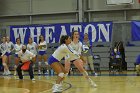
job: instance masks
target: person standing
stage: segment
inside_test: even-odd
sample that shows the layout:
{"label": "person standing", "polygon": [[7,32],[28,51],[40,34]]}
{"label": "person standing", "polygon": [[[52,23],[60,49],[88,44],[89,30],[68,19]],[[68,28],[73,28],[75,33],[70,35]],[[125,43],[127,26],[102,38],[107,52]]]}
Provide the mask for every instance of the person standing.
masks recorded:
{"label": "person standing", "polygon": [[[38,62],[39,60],[38,65],[38,74],[41,74],[42,62],[43,60],[45,64],[48,70],[48,68],[47,55],[46,54],[47,48],[47,44],[45,40],[44,39],[43,35],[40,35],[39,39],[38,50]],[[49,72],[47,69],[47,74]]]}
{"label": "person standing", "polygon": [[89,46],[89,50],[86,52],[82,52],[82,56],[83,58],[86,62],[86,66],[88,66],[89,63],[90,69],[90,70],[93,72],[91,73],[96,75],[98,74],[94,72],[94,68],[93,59],[92,46],[92,42],[89,40],[88,35],[86,32],[84,35],[83,45],[87,46],[88,48]]}
{"label": "person standing", "polygon": [[6,37],[3,37],[2,40],[2,44],[0,44],[0,48],[2,55],[1,54],[2,60],[2,64],[4,67],[4,71],[3,75],[8,75],[12,73],[9,71],[9,67],[8,67],[7,63],[8,49],[8,45],[6,41]]}
{"label": "person standing", "polygon": [[14,68],[15,72],[14,70],[14,75],[16,75],[16,69],[19,61],[18,54],[17,53],[22,49],[22,45],[20,39],[21,38],[16,38],[16,44],[14,45],[15,55],[15,64]]}
{"label": "person standing", "polygon": [[61,63],[59,62],[68,54],[70,54],[75,57],[76,56],[78,56],[78,53],[68,46],[71,42],[71,40],[69,36],[65,35],[63,35],[62,37],[61,35],[60,44],[60,45],[49,58],[48,61],[48,63],[53,69],[57,74],[58,76],[56,81],[56,85],[55,83],[53,87],[52,86],[53,91],[51,92],[56,93],[54,92],[58,93],[56,92],[62,92],[62,86],[61,84],[64,79],[66,75],[66,73],[65,69]]}
{"label": "person standing", "polygon": [[33,43],[31,36],[28,40],[27,49],[28,50],[31,52],[35,55],[35,59],[33,63],[33,71],[34,73],[36,59],[37,55],[37,45],[34,41]]}

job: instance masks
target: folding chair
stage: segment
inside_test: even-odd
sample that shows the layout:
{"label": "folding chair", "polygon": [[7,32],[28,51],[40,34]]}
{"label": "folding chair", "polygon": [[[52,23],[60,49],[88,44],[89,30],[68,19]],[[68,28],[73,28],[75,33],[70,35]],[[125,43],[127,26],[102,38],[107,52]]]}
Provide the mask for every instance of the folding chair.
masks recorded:
{"label": "folding chair", "polygon": [[122,59],[120,58],[113,58],[115,59],[110,59],[110,63],[109,74],[113,73],[114,75],[116,72],[120,72],[118,73],[122,72]]}
{"label": "folding chair", "polygon": [[93,61],[95,73],[96,72],[98,73],[101,74],[100,65],[101,59],[100,55],[93,55]]}

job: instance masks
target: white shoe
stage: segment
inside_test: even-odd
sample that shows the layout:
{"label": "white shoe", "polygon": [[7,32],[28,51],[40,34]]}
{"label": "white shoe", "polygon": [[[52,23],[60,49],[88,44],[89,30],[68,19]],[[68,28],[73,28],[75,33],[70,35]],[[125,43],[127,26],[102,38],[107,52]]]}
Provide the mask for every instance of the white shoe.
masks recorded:
{"label": "white shoe", "polygon": [[16,70],[15,72],[14,70],[14,76],[18,75],[17,74]]}
{"label": "white shoe", "polygon": [[6,75],[6,72],[4,71],[3,75]]}
{"label": "white shoe", "polygon": [[62,92],[62,85],[58,84],[56,84],[52,87],[53,91],[51,92],[55,93],[53,92]]}
{"label": "white shoe", "polygon": [[38,74],[41,75],[41,71],[38,71]]}
{"label": "white shoe", "polygon": [[97,75],[99,74],[95,73],[94,72],[95,76],[99,76]]}
{"label": "white shoe", "polygon": [[53,85],[52,89],[55,89],[56,86],[59,87],[60,90],[63,90],[62,85],[63,84],[57,84]]}
{"label": "white shoe", "polygon": [[35,81],[35,78],[30,79],[33,81]]}
{"label": "white shoe", "polygon": [[10,75],[10,71],[6,71],[2,74],[6,76]]}
{"label": "white shoe", "polygon": [[91,87],[97,88],[97,85],[94,83],[90,85],[93,86]]}
{"label": "white shoe", "polygon": [[24,71],[22,69],[22,74],[24,77]]}
{"label": "white shoe", "polygon": [[46,72],[43,74],[47,75],[50,73]]}
{"label": "white shoe", "polygon": [[9,75],[12,73],[9,71],[6,73]]}
{"label": "white shoe", "polygon": [[22,80],[24,79],[16,78],[16,80]]}
{"label": "white shoe", "polygon": [[95,82],[94,82],[90,79],[89,78],[89,82],[92,87],[96,88],[97,86]]}

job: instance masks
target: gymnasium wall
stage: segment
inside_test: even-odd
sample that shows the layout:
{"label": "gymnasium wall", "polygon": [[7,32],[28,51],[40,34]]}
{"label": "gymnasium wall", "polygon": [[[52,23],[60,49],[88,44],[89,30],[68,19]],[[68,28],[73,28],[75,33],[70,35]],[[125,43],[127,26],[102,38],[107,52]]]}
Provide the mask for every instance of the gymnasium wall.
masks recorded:
{"label": "gymnasium wall", "polygon": [[138,2],[138,0],[134,0],[134,4],[130,5],[124,5],[112,6],[106,5],[106,0],[0,0],[0,28],[1,32],[0,37],[5,34],[9,34],[9,26],[12,25],[19,25],[38,24],[44,24],[63,23],[68,23],[83,22],[112,21],[113,21],[113,32],[111,46],[113,45],[115,41],[119,41],[121,40],[125,43],[130,40],[131,40],[131,26],[130,24],[131,20],[140,20],[140,5]]}
{"label": "gymnasium wall", "polygon": [[[63,23],[68,23],[79,22],[79,15],[83,16],[81,18],[82,22],[104,21],[112,21],[114,22],[113,33],[114,31],[113,38],[113,42],[120,39],[124,41],[128,40],[131,38],[130,35],[130,26],[129,24],[131,20],[138,20],[140,19],[139,14],[140,16],[140,9],[139,11],[140,5],[137,0],[134,0],[134,4],[130,5],[109,6],[107,5],[106,4],[106,0],[0,0],[1,5],[0,8],[0,28],[5,28],[7,32],[8,35],[9,33],[9,25],[18,25],[37,24],[44,24]],[[82,2],[82,4],[79,4],[79,2]],[[126,33],[127,31],[127,35]]]}

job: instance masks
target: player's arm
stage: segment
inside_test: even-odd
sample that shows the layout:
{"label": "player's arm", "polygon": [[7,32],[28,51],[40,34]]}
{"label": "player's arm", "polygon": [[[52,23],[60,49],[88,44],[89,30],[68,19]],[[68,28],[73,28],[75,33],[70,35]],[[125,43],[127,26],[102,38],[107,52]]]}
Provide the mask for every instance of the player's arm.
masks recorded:
{"label": "player's arm", "polygon": [[29,45],[27,45],[27,50],[31,51],[30,50]]}
{"label": "player's arm", "polygon": [[11,41],[11,49],[9,50],[14,51],[14,45]]}
{"label": "player's arm", "polygon": [[79,57],[79,53],[72,48],[71,46],[67,46],[65,49],[66,52],[71,55],[71,54]]}
{"label": "player's arm", "polygon": [[29,52],[28,52],[30,56],[30,58],[34,63],[35,61],[35,55],[33,53]]}

